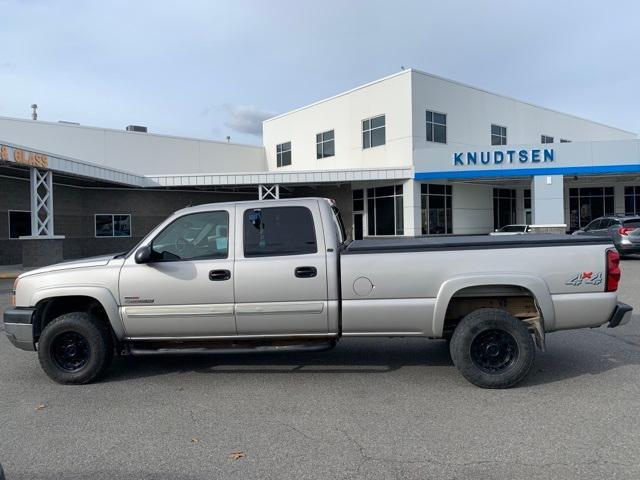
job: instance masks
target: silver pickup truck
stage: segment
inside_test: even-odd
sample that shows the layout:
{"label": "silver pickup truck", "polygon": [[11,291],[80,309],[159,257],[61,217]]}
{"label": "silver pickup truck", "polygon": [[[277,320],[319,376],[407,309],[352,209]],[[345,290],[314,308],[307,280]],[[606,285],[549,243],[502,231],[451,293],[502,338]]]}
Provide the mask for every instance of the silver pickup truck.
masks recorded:
{"label": "silver pickup truck", "polygon": [[294,199],[211,204],[180,210],[163,222],[128,253],[63,263],[23,273],[15,282],[14,307],[4,312],[5,332],[16,347],[37,352],[43,370],[59,383],[88,383],[100,377],[116,354],[318,350],[332,347],[341,337],[428,337],[449,340],[452,359],[464,377],[476,385],[488,388],[508,388],[524,378],[533,364],[536,346],[544,351],[546,333],[608,324],[612,328],[630,321],[632,307],[618,302],[616,291],[620,276],[619,257],[608,238],[549,235],[438,237],[371,239],[348,242],[338,210],[332,201],[320,198]]}

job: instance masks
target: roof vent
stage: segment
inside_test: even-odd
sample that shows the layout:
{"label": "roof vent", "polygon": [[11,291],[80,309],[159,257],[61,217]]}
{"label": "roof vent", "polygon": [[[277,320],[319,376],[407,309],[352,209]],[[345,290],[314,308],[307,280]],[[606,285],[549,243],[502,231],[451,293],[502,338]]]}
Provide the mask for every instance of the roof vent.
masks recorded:
{"label": "roof vent", "polygon": [[147,127],[145,126],[133,125],[129,125],[126,127],[126,131],[134,132],[138,132],[147,133]]}

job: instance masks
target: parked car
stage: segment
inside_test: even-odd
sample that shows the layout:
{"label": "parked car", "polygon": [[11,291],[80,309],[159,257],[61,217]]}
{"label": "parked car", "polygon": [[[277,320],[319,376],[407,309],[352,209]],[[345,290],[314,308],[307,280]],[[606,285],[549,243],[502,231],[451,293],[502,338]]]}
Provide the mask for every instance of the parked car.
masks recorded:
{"label": "parked car", "polygon": [[349,337],[423,337],[448,339],[453,362],[466,379],[482,388],[512,387],[526,376],[533,363],[536,345],[544,351],[546,333],[562,330],[602,326],[616,327],[630,321],[632,308],[618,301],[616,292],[620,276],[619,256],[608,237],[552,235],[435,237],[370,239],[348,242],[338,210],[332,201],[318,198],[208,204],[180,210],[157,226],[129,253],[63,263],[22,273],[14,284],[14,307],[4,311],[5,332],[16,347],[37,352],[41,366],[50,378],[63,384],[82,384],[97,380],[117,354],[149,355],[173,353],[271,351],[315,351],[333,347],[338,339]]}
{"label": "parked car", "polygon": [[493,232],[489,233],[489,235],[514,235],[528,233],[532,231],[531,226],[524,224],[514,224],[510,225],[507,225],[501,228],[497,229]]}
{"label": "parked car", "polygon": [[640,253],[640,236],[636,234],[632,235],[630,234],[640,228],[640,217],[634,216],[604,216],[596,219],[591,222],[583,229],[573,232],[573,235],[588,235],[605,236],[611,239],[618,252],[622,255]]}

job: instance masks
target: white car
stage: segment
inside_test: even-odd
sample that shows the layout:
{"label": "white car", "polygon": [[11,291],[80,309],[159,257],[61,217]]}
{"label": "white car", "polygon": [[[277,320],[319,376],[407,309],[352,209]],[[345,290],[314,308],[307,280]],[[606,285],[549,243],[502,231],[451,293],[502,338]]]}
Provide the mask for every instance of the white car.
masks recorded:
{"label": "white car", "polygon": [[515,235],[520,234],[529,233],[533,230],[530,225],[522,224],[513,224],[511,225],[507,225],[499,229],[497,229],[493,232],[489,233],[489,235]]}

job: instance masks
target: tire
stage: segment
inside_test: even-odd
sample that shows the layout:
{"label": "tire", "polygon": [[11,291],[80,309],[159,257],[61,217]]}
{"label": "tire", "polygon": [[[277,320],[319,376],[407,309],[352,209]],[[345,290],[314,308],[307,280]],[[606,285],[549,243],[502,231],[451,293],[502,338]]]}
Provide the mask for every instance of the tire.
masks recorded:
{"label": "tire", "polygon": [[524,323],[502,310],[486,308],[477,310],[465,316],[457,326],[451,339],[450,352],[454,364],[465,378],[475,385],[484,388],[510,388],[525,378],[532,366],[535,356],[535,346],[532,336]]}
{"label": "tire", "polygon": [[38,356],[42,368],[51,379],[60,384],[85,384],[93,382],[100,377],[111,363],[114,352],[114,345],[112,335],[109,327],[95,317],[86,312],[72,312],[60,316],[46,325],[40,337],[38,347]]}

